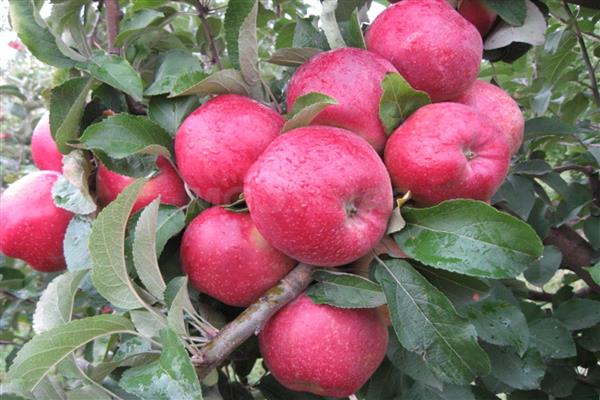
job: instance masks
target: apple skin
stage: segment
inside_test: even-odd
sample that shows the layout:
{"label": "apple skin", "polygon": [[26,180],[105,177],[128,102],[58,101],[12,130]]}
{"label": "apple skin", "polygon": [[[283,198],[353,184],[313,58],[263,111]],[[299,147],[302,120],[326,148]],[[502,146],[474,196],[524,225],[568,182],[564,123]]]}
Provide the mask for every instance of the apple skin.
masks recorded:
{"label": "apple skin", "polygon": [[272,141],[278,136],[285,121],[279,114],[267,107],[247,97],[232,94],[217,96],[204,104],[187,117],[180,127],[175,138],[175,154],[178,167],[184,180],[198,196],[213,204],[231,203],[236,200],[243,189],[243,180],[247,170],[268,145]]}
{"label": "apple skin", "polygon": [[7,256],[24,260],[34,269],[41,272],[55,272],[64,269],[66,264],[63,254],[63,242],[67,227],[73,215],[68,211],[56,206],[53,201],[51,191],[55,182],[61,175],[54,171],[38,171],[29,174],[18,180],[8,187],[0,197],[0,251]]}
{"label": "apple skin", "polygon": [[264,361],[275,378],[283,385],[292,390],[310,392],[321,396],[346,397],[358,391],[375,371],[385,357],[388,343],[388,331],[376,309],[346,309],[314,304],[306,294],[302,294],[269,319],[259,335],[259,345]]}
{"label": "apple skin", "polygon": [[49,122],[49,114],[45,113],[40,119],[33,131],[31,139],[31,153],[34,164],[41,170],[49,170],[58,172],[62,172],[62,154],[58,149],[57,145],[52,137]]}
{"label": "apple skin", "polygon": [[490,83],[478,79],[468,90],[452,101],[470,106],[494,121],[508,140],[511,154],[515,154],[522,144],[524,132],[524,117],[518,105],[509,94],[500,88]]}
{"label": "apple skin", "polygon": [[476,79],[479,73],[483,49],[482,38],[476,28],[462,17],[444,0],[406,0],[389,7],[376,18],[368,29],[365,37],[368,50],[378,54],[390,61],[413,88],[427,92],[434,102],[438,102],[452,99],[467,89]]}
{"label": "apple skin", "polygon": [[181,243],[181,259],[184,271],[188,274],[191,284],[198,290],[211,296],[228,305],[240,307],[246,307],[254,302],[269,289],[279,282],[297,263],[270,245],[257,230],[249,214],[229,211],[221,207],[213,207],[204,211],[195,218],[186,229]]}
{"label": "apple skin", "polygon": [[[156,198],[160,196],[161,203],[180,207],[187,204],[188,198],[183,183],[175,170],[166,158],[161,156],[157,158],[156,163],[160,173],[146,182],[137,199],[133,207],[132,214],[146,206]],[[104,164],[100,164],[96,176],[96,192],[101,205],[105,206],[117,198],[120,193],[136,179],[109,170]]]}
{"label": "apple skin", "polygon": [[319,92],[335,98],[338,104],[328,106],[315,117],[311,124],[316,125],[328,125],[347,129],[361,136],[371,144],[377,152],[382,153],[387,138],[384,128],[379,118],[379,104],[382,93],[381,83],[387,72],[397,72],[396,68],[388,61],[377,55],[365,50],[354,48],[342,48],[321,53],[313,57],[296,70],[289,82],[287,92],[287,106],[290,111],[298,97],[313,92]]}
{"label": "apple skin", "polygon": [[323,126],[309,126],[292,130],[274,140],[247,173],[244,185],[244,194],[252,218],[261,234],[276,248],[291,257],[305,263],[326,267],[339,266],[353,261],[364,255],[377,244],[384,234],[392,210],[393,200],[390,179],[380,158],[373,148],[363,139],[345,129]]}
{"label": "apple skin", "polygon": [[475,26],[483,37],[490,31],[497,18],[497,13],[491,9],[481,0],[462,0],[458,8],[458,13]]}
{"label": "apple skin", "polygon": [[395,187],[402,191],[411,191],[413,199],[423,206],[434,205],[449,199],[464,198],[488,201],[503,181],[508,171],[510,154],[508,141],[491,119],[480,114],[473,108],[457,103],[439,103],[427,105],[419,109],[394,131],[386,146],[384,159]]}

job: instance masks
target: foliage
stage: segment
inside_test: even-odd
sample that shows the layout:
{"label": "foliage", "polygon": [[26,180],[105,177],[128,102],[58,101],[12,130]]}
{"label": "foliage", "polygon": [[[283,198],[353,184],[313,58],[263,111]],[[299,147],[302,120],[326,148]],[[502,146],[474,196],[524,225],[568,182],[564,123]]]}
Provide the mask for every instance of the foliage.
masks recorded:
{"label": "foliage", "polygon": [[[282,388],[265,370],[253,339],[241,346],[216,370],[197,378],[194,357],[222,326],[241,312],[189,289],[178,261],[179,232],[205,204],[198,198],[182,209],[152,203],[130,218],[130,213],[141,184],[155,171],[157,155],[172,157],[172,138],[182,120],[211,94],[230,93],[249,95],[288,115],[286,129],[306,125],[335,99],[315,92],[302,97],[293,110],[285,110],[284,89],[293,69],[318,52],[343,45],[363,47],[362,31],[368,22],[367,12],[388,2],[353,0],[326,1],[311,8],[303,0],[180,0],[120,0],[121,20],[107,6],[115,1],[67,0],[50,2],[10,0],[11,24],[31,54],[22,49],[1,71],[2,186],[31,170],[28,149],[31,130],[45,105],[49,110],[53,136],[76,173],[56,188],[55,201],[76,212],[63,243],[68,271],[44,275],[31,271],[22,262],[3,257],[0,269],[0,352],[4,371],[0,393],[31,399],[96,398],[318,399]],[[527,117],[525,142],[513,159],[510,174],[490,204],[466,200],[449,201],[424,210],[403,205],[394,215],[405,220],[391,235],[407,256],[403,260],[384,252],[373,260],[368,277],[358,277],[351,269],[317,272],[309,294],[316,302],[343,307],[389,307],[392,326],[387,359],[357,395],[361,399],[449,399],[540,398],[593,399],[600,386],[600,180],[600,98],[595,83],[600,56],[600,14],[595,10],[556,1],[486,1],[503,19],[486,39],[486,58],[479,77],[497,83],[515,98]],[[429,99],[424,93],[413,90],[400,75],[391,74],[384,81],[379,115],[388,132]],[[95,210],[88,161],[102,160],[110,169],[139,179],[102,211]],[[108,32],[117,26],[115,39]],[[42,65],[32,55],[55,69]]]}

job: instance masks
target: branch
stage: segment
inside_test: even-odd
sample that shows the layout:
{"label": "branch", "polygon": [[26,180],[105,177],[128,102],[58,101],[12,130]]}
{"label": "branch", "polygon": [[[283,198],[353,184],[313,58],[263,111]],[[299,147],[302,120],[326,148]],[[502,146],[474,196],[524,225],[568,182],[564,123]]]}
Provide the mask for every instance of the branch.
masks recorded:
{"label": "branch", "polygon": [[568,226],[564,225],[557,228],[553,228],[546,239],[544,240],[544,244],[557,246],[563,255],[561,266],[574,272],[587,284],[592,291],[600,294],[600,285],[596,284],[590,274],[583,268],[591,265],[595,256],[594,251],[588,242],[581,237],[578,233]]}
{"label": "branch", "polygon": [[210,30],[205,16],[209,14],[209,9],[198,1],[196,4],[196,8],[201,21],[201,23],[204,33],[206,39],[212,54],[212,62],[217,65],[220,70],[222,70],[223,66],[219,56],[219,53],[215,43],[214,38]]}
{"label": "branch", "polygon": [[261,330],[265,322],[281,308],[294,299],[306,289],[312,280],[313,266],[300,263],[275,286],[265,293],[260,299],[245,310],[234,320],[221,329],[218,335],[205,345],[198,354],[192,357],[192,361],[200,378],[204,377],[214,368],[220,364],[239,346],[247,339]]}
{"label": "branch", "polygon": [[105,0],[106,26],[108,46],[108,50],[110,54],[119,54],[119,48],[115,46],[115,41],[118,34],[119,26],[119,22],[121,18],[121,12],[119,6],[119,0]]}
{"label": "branch", "polygon": [[591,83],[593,96],[598,107],[600,107],[600,93],[599,91],[594,68],[591,63],[585,42],[581,31],[576,18],[572,12],[567,2],[568,1],[563,0],[563,4],[566,11],[570,18],[578,40],[581,49],[584,62],[587,68]]}

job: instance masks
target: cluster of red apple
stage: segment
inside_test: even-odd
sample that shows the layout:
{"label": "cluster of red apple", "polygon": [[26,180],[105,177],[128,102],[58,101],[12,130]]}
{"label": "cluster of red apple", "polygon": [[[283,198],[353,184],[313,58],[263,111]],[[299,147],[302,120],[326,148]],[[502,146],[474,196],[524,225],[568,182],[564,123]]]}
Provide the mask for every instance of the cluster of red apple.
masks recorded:
{"label": "cluster of red apple", "polygon": [[[219,95],[205,103],[186,118],[175,136],[175,158],[179,174],[165,158],[158,158],[159,174],[147,182],[134,207],[135,212],[159,195],[163,203],[182,207],[188,200],[183,182],[199,197],[217,205],[202,212],[188,225],[181,243],[181,261],[193,287],[227,304],[242,307],[250,305],[285,275],[298,261],[322,267],[335,267],[347,264],[367,254],[384,236],[393,205],[393,186],[400,192],[410,191],[417,205],[434,205],[447,199],[466,198],[488,201],[507,174],[510,156],[519,148],[523,133],[523,117],[516,103],[503,90],[477,79],[482,55],[482,39],[476,28],[442,0],[406,0],[389,7],[371,25],[366,34],[367,49],[345,48],[320,53],[301,66],[290,80],[287,91],[288,110],[292,109],[297,99],[311,92],[322,92],[338,101],[318,114],[311,125],[280,134],[285,121],[281,115],[256,101],[237,95]],[[386,325],[375,309],[343,309],[314,304],[305,294],[284,308],[267,323],[259,337],[262,356],[274,376],[288,388],[330,396],[347,396],[359,389],[380,364],[386,352],[388,337]],[[50,190],[59,173],[46,171],[31,174],[14,183],[1,197],[0,248],[6,255],[24,259],[34,268],[45,272],[64,269],[62,242],[71,214],[53,204]],[[389,72],[398,72],[416,89],[426,92],[435,103],[420,108],[388,137],[378,116],[382,81]],[[61,156],[51,138],[47,118],[41,120],[32,138],[33,160],[40,169],[61,171]],[[96,192],[101,205],[109,204],[133,179],[99,166],[96,176]],[[236,201],[242,192],[250,212],[235,212],[219,205]]]}

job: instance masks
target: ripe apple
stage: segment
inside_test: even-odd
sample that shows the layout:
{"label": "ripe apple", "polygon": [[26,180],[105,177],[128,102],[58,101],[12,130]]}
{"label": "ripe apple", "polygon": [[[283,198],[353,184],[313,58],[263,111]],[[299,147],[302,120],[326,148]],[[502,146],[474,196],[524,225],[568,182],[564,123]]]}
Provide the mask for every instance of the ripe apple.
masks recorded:
{"label": "ripe apple", "polygon": [[244,184],[244,192],[251,216],[261,234],[275,247],[294,259],[307,263],[326,267],[339,266],[353,261],[364,255],[377,244],[384,234],[392,209],[393,200],[390,179],[379,156],[365,140],[344,129],[322,126],[309,126],[292,130],[274,140],[248,171]]}
{"label": "ripe apple", "polygon": [[221,207],[213,207],[204,211],[193,220],[184,233],[181,246],[181,259],[184,271],[188,274],[191,284],[197,289],[231,306],[246,307],[253,303],[266,291],[277,283],[292,269],[296,262],[271,246],[257,230],[248,213],[240,213],[227,210]]}
{"label": "ripe apple", "polygon": [[[133,213],[146,206],[156,198],[160,196],[161,203],[176,206],[182,206],[186,204],[188,199],[183,183],[175,170],[166,158],[162,157],[158,157],[156,163],[159,170],[158,174],[146,182],[133,207]],[[119,174],[110,170],[102,164],[100,164],[96,176],[96,190],[100,203],[104,206],[115,200],[120,193],[136,179],[134,178]]]}
{"label": "ripe apple", "polygon": [[29,174],[18,180],[8,187],[0,197],[0,251],[7,256],[24,260],[34,269],[43,272],[55,272],[65,268],[65,260],[63,254],[63,241],[68,224],[73,214],[59,207],[54,204],[51,192],[53,186],[60,174],[53,171],[38,171]]}
{"label": "ripe apple", "polygon": [[463,16],[464,18],[475,26],[483,37],[489,32],[497,18],[497,13],[486,5],[484,1],[480,0],[462,0],[459,5],[458,10],[459,14]]}
{"label": "ripe apple", "polygon": [[59,150],[51,134],[49,122],[49,114],[45,113],[40,119],[33,131],[31,139],[31,153],[34,164],[41,170],[50,170],[60,172],[62,172],[62,154]]}
{"label": "ripe apple", "polygon": [[378,116],[380,99],[382,94],[381,82],[388,72],[398,72],[392,64],[378,55],[365,50],[354,48],[342,48],[318,54],[302,65],[294,74],[288,84],[287,95],[287,107],[291,110],[298,97],[313,92],[319,92],[327,95],[337,100],[337,104],[328,106],[311,122],[316,125],[329,125],[347,129],[359,135],[369,142],[378,152],[382,153],[387,137],[382,124]]}
{"label": "ripe apple", "polygon": [[473,25],[460,16],[445,0],[406,0],[389,7],[375,19],[367,31],[366,40],[368,50],[376,53],[391,61],[405,79],[416,89],[424,91],[436,102],[452,99],[468,88],[475,80],[479,73],[483,49],[481,36]]}
{"label": "ripe apple", "polygon": [[260,350],[266,364],[273,375],[279,382],[291,390],[311,392],[320,396],[346,397],[358,391],[374,372],[385,357],[388,343],[388,334],[387,329],[376,309],[343,309],[325,305],[315,305],[307,295],[303,294],[283,308],[268,321],[259,335]]}
{"label": "ripe apple", "polygon": [[184,180],[198,196],[214,204],[229,203],[237,199],[243,188],[243,180],[247,170],[272,140],[278,136],[285,120],[276,112],[250,98],[231,94],[217,96],[204,104],[187,117],[178,130],[175,140],[175,150],[177,165]]}
{"label": "ripe apple", "polygon": [[412,197],[421,205],[434,205],[445,200],[459,198],[467,198],[488,201],[503,181],[508,171],[510,154],[508,141],[491,119],[482,115],[472,108],[459,103],[438,103],[428,105],[419,109],[394,131],[386,146],[384,159],[395,187],[402,191],[411,191]]}
{"label": "ripe apple", "polygon": [[513,154],[517,152],[522,143],[524,131],[524,117],[518,105],[509,94],[497,86],[481,80],[477,80],[468,90],[452,101],[473,107],[482,114],[487,116],[494,121],[508,140],[511,154]]}

